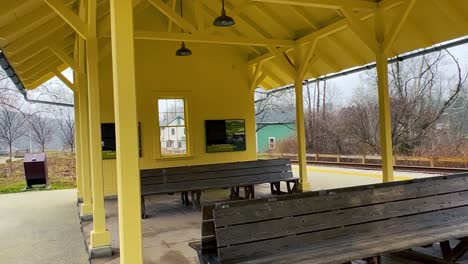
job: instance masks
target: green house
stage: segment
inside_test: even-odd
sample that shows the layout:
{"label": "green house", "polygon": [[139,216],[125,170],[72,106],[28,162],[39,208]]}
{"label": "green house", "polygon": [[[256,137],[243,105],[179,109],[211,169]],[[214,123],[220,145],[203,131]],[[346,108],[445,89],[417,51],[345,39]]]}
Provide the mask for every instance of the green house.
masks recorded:
{"label": "green house", "polygon": [[257,152],[262,153],[273,152],[278,151],[278,143],[282,140],[286,139],[296,134],[295,117],[295,112],[293,111],[286,112],[280,111],[268,111],[263,114],[257,115],[256,118],[257,151]]}

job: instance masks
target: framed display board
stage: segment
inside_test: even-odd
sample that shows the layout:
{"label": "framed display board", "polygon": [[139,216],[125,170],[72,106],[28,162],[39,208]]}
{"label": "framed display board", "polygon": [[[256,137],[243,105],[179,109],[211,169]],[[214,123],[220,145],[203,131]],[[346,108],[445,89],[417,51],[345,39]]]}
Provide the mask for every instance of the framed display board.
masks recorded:
{"label": "framed display board", "polygon": [[223,152],[246,151],[245,119],[231,119],[229,120],[205,120],[206,140],[206,152],[208,153]]}
{"label": "framed display board", "polygon": [[[101,126],[101,132],[102,154],[102,158],[105,159],[116,159],[116,142],[115,127],[115,123],[102,123]],[[140,158],[142,156],[141,149],[140,125],[140,123],[138,123],[138,124],[139,148],[139,154]]]}

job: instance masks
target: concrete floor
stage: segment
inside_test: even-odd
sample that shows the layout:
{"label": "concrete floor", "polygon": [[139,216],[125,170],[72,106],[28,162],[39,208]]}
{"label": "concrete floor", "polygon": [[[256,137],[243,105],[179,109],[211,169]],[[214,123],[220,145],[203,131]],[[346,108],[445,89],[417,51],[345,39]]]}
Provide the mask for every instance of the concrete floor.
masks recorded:
{"label": "concrete floor", "polygon": [[70,190],[31,192],[0,195],[0,263],[5,264],[89,264],[88,257],[80,227],[76,202],[76,189]]}
{"label": "concrete floor", "polygon": [[[199,263],[196,254],[187,244],[200,239],[200,230],[201,216],[200,212],[181,205],[180,195],[171,195],[151,196],[147,201],[147,210],[150,218],[142,220],[143,249],[144,263],[149,264],[157,263],[168,264],[184,264]],[[315,190],[326,189],[366,184],[377,183],[381,181],[381,173],[377,171],[360,170],[313,166],[308,168],[309,178]],[[119,258],[117,202],[114,198],[106,201],[107,221],[108,228],[111,233],[114,256],[107,259],[97,259],[92,261],[93,264],[119,264]],[[202,203],[206,202],[226,199],[229,195],[229,190],[213,190],[202,193]],[[428,174],[400,172],[395,172],[396,180],[435,176]],[[417,264],[418,262],[387,257],[383,260],[385,264]],[[269,196],[269,185],[261,185],[256,187],[256,197]],[[87,243],[89,243],[89,233],[92,228],[92,223],[83,223],[83,229]],[[298,167],[293,167],[295,175]]]}

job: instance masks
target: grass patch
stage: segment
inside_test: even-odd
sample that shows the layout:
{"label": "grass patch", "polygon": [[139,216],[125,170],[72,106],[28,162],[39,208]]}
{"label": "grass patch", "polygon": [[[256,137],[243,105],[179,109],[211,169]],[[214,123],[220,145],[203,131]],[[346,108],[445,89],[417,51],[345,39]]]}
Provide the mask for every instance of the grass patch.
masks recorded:
{"label": "grass patch", "polygon": [[[75,165],[75,156],[69,153],[51,152],[47,152],[47,162],[49,181],[49,188],[35,188],[25,191],[45,190],[55,190],[76,188]],[[18,160],[13,162],[13,173],[10,175],[9,168],[9,164],[6,163],[0,164],[0,194],[13,193],[24,191],[26,184],[24,173],[23,160]]]}

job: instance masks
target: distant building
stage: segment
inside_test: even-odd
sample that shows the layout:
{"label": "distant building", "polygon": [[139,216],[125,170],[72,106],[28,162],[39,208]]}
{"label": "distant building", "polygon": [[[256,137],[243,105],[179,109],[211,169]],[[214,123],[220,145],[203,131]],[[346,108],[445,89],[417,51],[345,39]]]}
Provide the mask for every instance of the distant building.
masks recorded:
{"label": "distant building", "polygon": [[278,142],[288,138],[295,135],[295,111],[266,111],[265,113],[256,116],[257,138],[257,153],[264,153],[278,150]]}
{"label": "distant building", "polygon": [[182,153],[186,153],[186,129],[184,123],[184,118],[180,116],[176,116],[176,117],[169,119],[164,120],[160,120],[160,128],[161,148],[162,152],[167,153],[173,154]]}

